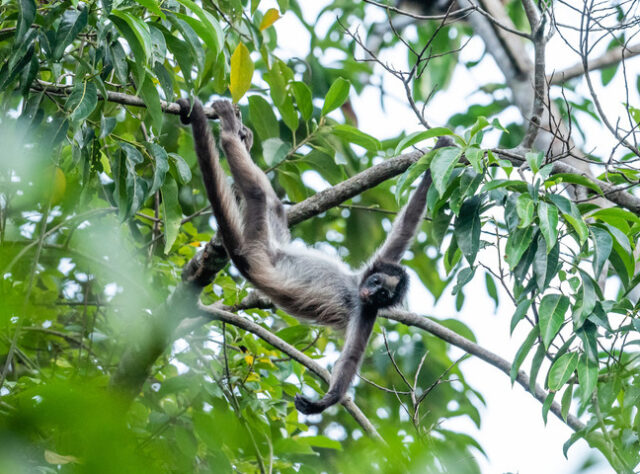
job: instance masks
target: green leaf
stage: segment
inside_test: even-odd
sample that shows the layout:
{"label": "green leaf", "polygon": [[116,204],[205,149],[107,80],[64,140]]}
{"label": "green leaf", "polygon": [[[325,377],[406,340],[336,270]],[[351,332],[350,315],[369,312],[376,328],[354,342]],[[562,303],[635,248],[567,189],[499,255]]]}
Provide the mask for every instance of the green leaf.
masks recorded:
{"label": "green leaf", "polygon": [[546,288],[547,282],[547,276],[549,273],[550,267],[549,263],[555,263],[549,261],[543,242],[544,238],[538,233],[537,246],[533,261],[533,267],[537,286],[539,291],[542,292]]}
{"label": "green leaf", "polygon": [[451,147],[446,147],[438,149],[430,164],[430,168],[432,175],[434,185],[440,196],[443,195],[449,183],[452,172],[455,166],[459,161],[462,155],[462,149]]}
{"label": "green leaf", "polygon": [[595,278],[599,277],[604,265],[612,251],[613,245],[613,237],[605,230],[595,226],[591,226],[590,229],[593,236],[594,250],[594,256],[593,263]]}
{"label": "green leaf", "polygon": [[271,105],[262,97],[258,95],[253,95],[248,98],[249,106],[249,114],[253,127],[262,141],[279,136],[279,130],[278,121],[274,113]]}
{"label": "green leaf", "polygon": [[87,81],[85,82],[79,82],[75,84],[71,93],[67,99],[65,106],[70,113],[70,117],[72,121],[82,121],[88,117],[96,107],[98,99],[96,86],[93,82]]}
{"label": "green leaf", "polygon": [[595,286],[597,285],[588,274],[579,269],[580,276],[582,281],[582,284],[577,302],[574,308],[573,317],[574,325],[576,329],[581,328],[585,321],[592,313],[596,305],[597,299],[596,290]]}
{"label": "green leaf", "polygon": [[135,58],[134,65],[134,74],[137,84],[144,84],[145,67],[148,63],[152,51],[151,34],[147,25],[140,19],[126,12],[118,10],[113,10],[109,18],[127,41]]}
{"label": "green leaf", "polygon": [[297,130],[299,123],[298,114],[293,104],[291,97],[287,95],[281,103],[277,107],[281,114],[283,120],[286,126],[293,132]]}
{"label": "green leaf", "polygon": [[557,227],[558,225],[558,209],[553,205],[548,204],[543,201],[539,201],[538,206],[538,217],[540,224],[540,230],[545,239],[547,254],[554,247],[557,241],[558,231]]}
{"label": "green leaf", "polygon": [[169,169],[169,158],[167,153],[163,147],[155,143],[146,143],[146,148],[154,159],[154,174],[153,183],[149,191],[149,194],[153,194],[161,187],[164,182],[166,174]]}
{"label": "green leaf", "polygon": [[505,249],[505,259],[511,269],[514,269],[532,242],[533,232],[533,227],[528,227],[523,229],[518,228],[509,235]]}
{"label": "green leaf", "polygon": [[181,223],[182,213],[178,198],[178,186],[176,182],[172,177],[167,176],[161,189],[162,197],[162,207],[164,228],[165,242],[164,253],[168,254],[178,235]]}
{"label": "green leaf", "polygon": [[197,32],[199,37],[203,40],[213,54],[216,55],[220,52],[224,43],[224,35],[218,21],[208,12],[204,10],[194,2],[190,0],[176,0],[180,3],[194,13],[197,17],[199,22],[192,18],[184,15],[178,15],[192,27]]}
{"label": "green leaf", "polygon": [[336,163],[333,155],[329,154],[328,150],[318,149],[314,149],[304,157],[304,163],[308,163],[310,167],[319,172],[322,177],[328,181],[331,185],[335,185],[344,180],[345,176],[341,167]]}
{"label": "green leaf", "polygon": [[527,299],[522,301],[518,304],[516,309],[512,317],[510,325],[510,334],[512,334],[518,322],[525,318],[527,312],[530,307],[532,302],[530,299]]}
{"label": "green leaf", "polygon": [[497,310],[499,302],[496,284],[491,274],[487,272],[485,275],[485,282],[488,294],[494,302]]}
{"label": "green leaf", "polygon": [[151,77],[147,75],[143,84],[139,91],[142,98],[152,119],[153,126],[157,135],[160,135],[162,130],[163,118],[163,114],[161,106],[160,97]]}
{"label": "green leaf", "polygon": [[139,177],[136,171],[136,166],[144,161],[142,154],[133,146],[127,143],[120,143],[120,153],[118,153],[112,165],[113,175],[115,183],[114,197],[118,204],[120,218],[124,221],[140,208],[146,195],[146,183],[143,179]]}
{"label": "green leaf", "polygon": [[472,138],[480,131],[489,126],[489,123],[485,116],[479,116],[469,132],[470,138]]}
{"label": "green leaf", "polygon": [[262,142],[263,152],[263,157],[268,166],[272,167],[283,161],[286,157],[290,149],[290,144],[286,143],[279,138],[270,138]]}
{"label": "green leaf", "polygon": [[307,443],[311,446],[317,447],[337,450],[342,451],[342,446],[340,442],[331,439],[325,436],[304,436],[304,437],[297,438]]}
{"label": "green leaf", "polygon": [[578,353],[574,352],[568,352],[554,361],[549,371],[548,378],[548,386],[551,391],[559,391],[569,379],[577,368],[579,357]]}
{"label": "green leaf", "polygon": [[582,342],[584,352],[594,362],[598,360],[597,331],[597,326],[590,321],[586,321],[584,325],[579,329],[576,332]]}
{"label": "green leaf", "polygon": [[349,81],[339,76],[334,82],[329,89],[325,97],[325,100],[321,112],[323,116],[339,107],[345,102],[348,97],[351,85]]}
{"label": "green leaf", "polygon": [[539,344],[533,357],[529,377],[529,387],[532,393],[535,391],[536,381],[541,365],[546,355],[546,351],[543,345]]}
{"label": "green leaf", "polygon": [[494,179],[483,186],[483,191],[490,191],[495,189],[504,188],[514,192],[525,193],[529,191],[527,183],[517,180]]}
{"label": "green leaf", "polygon": [[277,170],[278,172],[278,180],[286,192],[289,198],[294,202],[300,202],[307,198],[307,191],[300,177],[300,172],[295,165],[284,162]]}
{"label": "green leaf", "polygon": [[548,414],[554,399],[556,392],[550,392],[545,399],[545,400],[542,407],[542,414],[543,420],[546,426]]}
{"label": "green leaf", "polygon": [[424,131],[415,132],[406,136],[402,139],[396,147],[394,151],[394,155],[399,155],[403,150],[412,146],[422,141],[432,138],[454,134],[449,129],[442,127],[437,127]]}
{"label": "green leaf", "polygon": [[533,153],[535,152],[526,153],[525,158],[531,169],[535,173],[537,173],[541,166],[543,161],[544,156],[541,152]]}
{"label": "green leaf", "polygon": [[55,45],[53,53],[53,57],[57,59],[61,58],[66,48],[77,36],[84,28],[87,24],[89,7],[85,7],[79,11],[71,9],[65,11],[56,32]]}
{"label": "green leaf", "polygon": [[522,228],[530,226],[533,221],[535,207],[534,203],[529,194],[521,194],[518,198],[516,204],[516,210],[520,220],[519,228],[520,226]]}
{"label": "green leaf", "polygon": [[456,219],[454,226],[454,231],[458,245],[471,266],[474,262],[479,249],[480,241],[481,227],[480,210],[482,202],[481,196],[477,195],[470,199],[466,200],[461,207],[459,216]]}
{"label": "green leaf", "polygon": [[305,121],[310,119],[313,112],[312,93],[308,86],[304,82],[295,81],[291,83],[292,90],[298,109],[302,116]]}
{"label": "green leaf", "polygon": [[580,398],[581,404],[585,404],[590,398],[597,385],[598,375],[598,364],[590,358],[586,352],[582,352],[580,356],[577,368],[578,372],[578,378],[580,386]]}
{"label": "green leaf", "polygon": [[[475,267],[467,267],[458,272],[456,284],[452,290],[452,294],[455,295],[459,294],[464,286],[471,281],[475,273]],[[461,308],[457,308],[458,310]]]}
{"label": "green leaf", "polygon": [[539,318],[540,334],[545,347],[547,349],[563,324],[565,314],[570,304],[568,297],[557,294],[547,294],[542,299],[539,306]]}
{"label": "green leaf", "polygon": [[516,379],[519,369],[527,356],[535,341],[537,340],[539,332],[539,328],[536,326],[534,326],[521,346],[516,353],[513,363],[510,370],[510,375],[512,386]]}
{"label": "green leaf", "polygon": [[625,209],[617,207],[612,207],[599,210],[591,214],[590,216],[601,220],[616,227],[620,228],[619,224],[618,226],[619,221],[627,221],[631,222],[635,224],[640,224],[640,218],[633,213]]}
{"label": "green leaf", "polygon": [[152,13],[161,18],[164,20],[166,17],[158,5],[156,0],[136,0],[136,3],[138,3],[144,7]]}
{"label": "green leaf", "polygon": [[20,44],[33,22],[36,16],[36,5],[34,0],[19,0],[19,15],[17,27],[15,35],[15,40],[16,44]]}
{"label": "green leaf", "polygon": [[583,245],[586,241],[589,235],[588,228],[586,224],[578,212],[572,214],[568,214],[564,213],[563,217],[574,229],[578,237],[578,241],[580,245]]}
{"label": "green leaf", "polygon": [[587,177],[570,173],[557,173],[545,181],[545,184],[553,184],[565,182],[580,185],[591,189],[596,192],[602,196],[604,195],[602,189],[593,181]]}
{"label": "green leaf", "polygon": [[349,142],[361,146],[369,151],[378,151],[381,147],[380,142],[375,138],[363,132],[352,126],[343,124],[333,126],[331,130],[333,134]]}
{"label": "green leaf", "polygon": [[485,151],[479,148],[475,147],[469,147],[464,151],[464,155],[472,166],[474,171],[480,174],[483,170],[483,162],[482,162],[484,155]]}
{"label": "green leaf", "polygon": [[562,397],[561,402],[561,415],[564,421],[566,422],[571,403],[573,390],[573,384],[569,384],[565,390]]}
{"label": "green leaf", "polygon": [[186,184],[190,182],[192,178],[192,174],[189,166],[186,162],[180,155],[173,153],[169,153],[170,163],[170,168],[176,179],[182,184]]}
{"label": "green leaf", "polygon": [[254,65],[250,57],[249,49],[240,41],[231,57],[230,64],[231,68],[230,75],[230,82],[229,87],[234,103],[238,102],[250,88],[254,70]]}

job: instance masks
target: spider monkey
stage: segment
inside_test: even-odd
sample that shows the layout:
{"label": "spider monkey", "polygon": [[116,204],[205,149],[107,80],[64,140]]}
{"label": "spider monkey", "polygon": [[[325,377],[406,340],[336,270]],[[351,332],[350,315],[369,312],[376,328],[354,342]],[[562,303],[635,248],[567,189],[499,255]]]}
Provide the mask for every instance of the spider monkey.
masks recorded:
{"label": "spider monkey", "polygon": [[[192,125],[196,153],[207,193],[226,249],[230,258],[242,275],[283,310],[303,320],[346,330],[344,347],[333,369],[329,390],[319,401],[312,401],[298,394],[293,401],[297,409],[304,414],[319,413],[341,400],[348,389],[362,359],[379,310],[399,303],[406,294],[408,283],[407,273],[398,263],[413,239],[425,211],[427,191],[431,183],[431,174],[427,171],[407,204],[399,214],[385,242],[368,264],[354,272],[341,261],[304,245],[291,242],[284,206],[272,188],[266,175],[250,158],[253,134],[241,121],[232,103],[225,100],[214,101],[213,108],[220,120],[220,142],[244,204],[241,210],[226,179],[206,116],[200,102],[180,99],[180,118],[183,123]],[[435,146],[450,146],[451,141],[442,137]]]}

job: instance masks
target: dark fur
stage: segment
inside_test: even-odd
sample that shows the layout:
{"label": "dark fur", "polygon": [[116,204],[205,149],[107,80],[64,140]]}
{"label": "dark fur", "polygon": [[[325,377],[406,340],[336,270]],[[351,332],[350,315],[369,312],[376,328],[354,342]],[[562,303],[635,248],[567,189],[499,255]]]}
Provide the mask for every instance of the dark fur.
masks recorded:
{"label": "dark fur", "polygon": [[[430,172],[426,173],[408,203],[398,216],[386,241],[370,263],[358,271],[353,271],[341,262],[314,249],[291,243],[284,207],[272,188],[267,177],[252,161],[249,153],[252,143],[252,134],[239,120],[236,110],[229,101],[215,101],[213,107],[221,122],[220,140],[237,187],[244,202],[244,209],[241,211],[220,165],[218,153],[201,104],[197,101],[191,106],[187,100],[180,99],[181,121],[192,125],[196,151],[206,190],[225,246],[233,263],[244,276],[283,310],[301,319],[340,328],[346,328],[344,349],[334,367],[328,392],[320,401],[313,402],[299,395],[295,399],[296,408],[305,414],[317,413],[342,400],[360,364],[380,306],[364,305],[359,295],[360,286],[374,272],[400,278],[388,302],[393,305],[400,301],[406,292],[408,278],[398,263],[414,237],[425,211],[426,193],[431,183]],[[451,142],[441,139],[436,146],[449,146]]]}

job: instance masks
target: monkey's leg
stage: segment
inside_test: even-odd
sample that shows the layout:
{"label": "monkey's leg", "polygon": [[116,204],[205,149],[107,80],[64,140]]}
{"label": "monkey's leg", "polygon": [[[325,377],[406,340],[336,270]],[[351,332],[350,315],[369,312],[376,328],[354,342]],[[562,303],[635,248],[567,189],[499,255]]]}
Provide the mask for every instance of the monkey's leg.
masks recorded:
{"label": "monkey's leg", "polygon": [[208,124],[207,118],[200,102],[195,100],[192,107],[187,99],[178,99],[181,110],[180,115],[182,123],[192,125],[195,148],[204,183],[208,198],[212,206],[223,242],[232,259],[237,255],[243,241],[241,215],[234,196],[226,180],[226,176],[219,162],[219,158],[214,139]]}
{"label": "monkey's leg", "polygon": [[[243,127],[236,115],[232,104],[227,101],[215,101],[213,107],[221,120],[221,143],[236,183],[245,201],[245,225],[244,234],[247,241],[267,243],[269,235],[279,240],[288,240],[288,233],[284,209],[279,199],[273,190],[267,177],[263,172],[252,160],[247,150],[247,143],[251,142],[249,130]],[[249,138],[247,142],[247,133]]]}

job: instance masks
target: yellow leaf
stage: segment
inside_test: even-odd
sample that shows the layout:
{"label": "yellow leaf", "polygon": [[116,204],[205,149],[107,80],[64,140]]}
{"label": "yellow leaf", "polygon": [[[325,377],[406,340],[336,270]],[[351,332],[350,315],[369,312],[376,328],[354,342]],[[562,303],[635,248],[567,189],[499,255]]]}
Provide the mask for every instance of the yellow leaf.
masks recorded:
{"label": "yellow leaf", "polygon": [[267,357],[262,357],[258,359],[258,362],[262,363],[275,367],[275,366],[271,360]]}
{"label": "yellow leaf", "polygon": [[45,170],[46,176],[50,177],[50,179],[46,185],[44,190],[45,198],[51,201],[52,206],[58,204],[62,199],[65,193],[66,187],[66,178],[63,171],[58,166],[52,166]]}
{"label": "yellow leaf", "polygon": [[264,15],[259,27],[259,31],[263,31],[277,21],[280,17],[278,10],[274,8],[270,8]]}
{"label": "yellow leaf", "polygon": [[231,57],[230,66],[231,64],[230,79],[230,83],[229,87],[232,97],[234,103],[237,103],[244,95],[250,87],[254,69],[254,65],[251,60],[249,51],[243,43],[239,43]]}
{"label": "yellow leaf", "polygon": [[253,356],[251,355],[246,355],[245,354],[244,359],[248,365],[252,365],[254,360]]}
{"label": "yellow leaf", "polygon": [[248,382],[260,381],[260,376],[256,372],[252,372],[247,376],[246,381]]}
{"label": "yellow leaf", "polygon": [[59,465],[71,463],[78,463],[78,459],[73,456],[65,456],[61,455],[49,450],[45,450],[44,455],[45,461],[50,464],[54,464]]}

